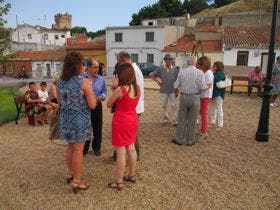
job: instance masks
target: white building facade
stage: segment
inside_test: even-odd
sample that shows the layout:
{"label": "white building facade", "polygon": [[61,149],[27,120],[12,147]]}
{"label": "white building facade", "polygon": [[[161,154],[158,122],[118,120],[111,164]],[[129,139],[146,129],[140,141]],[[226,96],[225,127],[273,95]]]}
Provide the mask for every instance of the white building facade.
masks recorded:
{"label": "white building facade", "polygon": [[[267,71],[268,55],[268,49],[263,49],[237,48],[232,48],[228,49],[224,49],[224,55],[223,62],[224,60],[224,65],[233,66],[251,66],[249,67],[261,66],[263,72],[265,75]],[[280,49],[275,49],[275,58],[280,55]]]}
{"label": "white building facade", "polygon": [[131,26],[129,27],[110,27],[106,28],[106,42],[107,64],[107,69],[108,75],[111,75],[114,69],[114,67],[117,61],[116,56],[120,51],[126,51],[130,54],[133,61],[137,63],[151,63],[160,66],[162,63],[163,55],[162,51],[165,45],[171,43],[184,33],[184,27],[166,26]]}
{"label": "white building facade", "polygon": [[11,32],[11,39],[13,42],[29,44],[49,45],[60,46],[64,46],[66,43],[67,38],[71,37],[70,31],[59,31],[53,30],[40,26],[33,26],[28,24],[18,25],[15,29],[14,28]]}
{"label": "white building facade", "polygon": [[61,60],[49,60],[47,61],[32,61],[32,78],[38,78],[36,79],[43,78],[54,78],[58,75],[60,75],[62,69],[63,63],[63,61]]}

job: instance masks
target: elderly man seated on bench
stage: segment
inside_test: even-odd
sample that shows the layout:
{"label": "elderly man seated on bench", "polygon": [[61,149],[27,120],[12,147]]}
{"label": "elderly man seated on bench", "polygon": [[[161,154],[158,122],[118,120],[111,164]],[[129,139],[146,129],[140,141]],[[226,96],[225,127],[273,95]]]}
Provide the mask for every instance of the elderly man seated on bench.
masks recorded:
{"label": "elderly man seated on bench", "polygon": [[39,96],[36,89],[36,85],[35,82],[29,82],[29,89],[25,94],[25,109],[27,113],[28,117],[35,116],[35,122],[39,125],[43,125],[43,121],[45,113],[46,113],[47,109],[46,105],[42,103],[42,101]]}
{"label": "elderly man seated on bench", "polygon": [[253,70],[252,69],[248,75],[249,82],[248,83],[248,96],[250,96],[252,92],[253,87],[256,87],[257,89],[257,95],[258,97],[262,97],[262,85],[263,77],[262,70],[260,66],[256,66]]}

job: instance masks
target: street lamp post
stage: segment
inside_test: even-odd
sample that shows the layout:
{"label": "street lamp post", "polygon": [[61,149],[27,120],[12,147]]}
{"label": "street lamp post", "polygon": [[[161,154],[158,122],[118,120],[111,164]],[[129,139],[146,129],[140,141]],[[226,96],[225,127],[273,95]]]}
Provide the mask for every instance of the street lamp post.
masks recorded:
{"label": "street lamp post", "polygon": [[269,115],[270,105],[269,107],[270,98],[272,94],[272,89],[273,87],[271,79],[272,75],[272,70],[273,64],[275,60],[274,51],[275,38],[276,30],[276,22],[278,10],[278,0],[274,0],[273,13],[272,17],[271,32],[270,42],[269,49],[269,53],[267,69],[266,81],[264,87],[264,93],[261,110],[258,127],[256,134],[255,140],[257,141],[264,142],[268,142],[269,138],[269,134],[268,130],[269,126]]}

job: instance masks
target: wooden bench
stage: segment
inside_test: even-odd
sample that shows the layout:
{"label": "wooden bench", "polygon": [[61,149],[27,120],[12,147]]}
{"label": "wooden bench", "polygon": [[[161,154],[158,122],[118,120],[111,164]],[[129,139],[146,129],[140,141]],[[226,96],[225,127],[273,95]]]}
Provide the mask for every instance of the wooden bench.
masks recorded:
{"label": "wooden bench", "polygon": [[[249,80],[248,76],[232,76],[231,79],[232,82],[231,87],[230,93],[232,94],[233,92],[233,87],[235,86],[248,87],[248,84]],[[242,84],[238,83],[239,84],[234,83],[234,81],[244,81],[248,82],[246,84]]]}
{"label": "wooden bench", "polygon": [[[230,94],[234,93],[233,92],[233,87],[236,86],[244,87],[248,87],[249,80],[248,76],[232,76],[231,79],[232,83],[230,91]],[[242,83],[244,84],[239,83],[237,84],[233,82],[235,81],[240,81],[245,82],[246,80],[246,84]],[[264,82],[266,78],[264,76],[263,78],[263,82]]]}
{"label": "wooden bench", "polygon": [[[18,120],[20,115],[23,104],[25,104],[26,103],[25,98],[24,96],[18,96],[14,97],[14,102],[16,106],[17,112],[17,117],[16,115],[15,123],[18,124]],[[28,118],[28,123],[31,125],[35,126],[35,123],[34,114],[30,116],[27,113],[25,108],[25,112]]]}

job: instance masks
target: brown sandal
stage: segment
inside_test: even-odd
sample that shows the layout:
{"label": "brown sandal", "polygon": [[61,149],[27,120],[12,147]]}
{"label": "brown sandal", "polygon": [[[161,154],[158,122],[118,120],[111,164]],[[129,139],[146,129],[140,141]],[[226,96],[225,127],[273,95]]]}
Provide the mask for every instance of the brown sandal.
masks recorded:
{"label": "brown sandal", "polygon": [[124,176],[123,179],[128,182],[135,183],[136,183],[136,175],[132,176],[126,175],[128,176]]}
{"label": "brown sandal", "polygon": [[78,182],[72,181],[71,184],[72,189],[75,194],[82,190],[87,190],[89,188],[89,184],[88,184],[85,182],[81,181],[77,183]]}
{"label": "brown sandal", "polygon": [[114,183],[109,183],[108,186],[109,188],[113,188],[119,190],[117,191],[121,191],[123,188],[123,183],[113,182]]}

